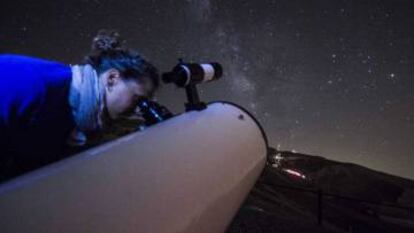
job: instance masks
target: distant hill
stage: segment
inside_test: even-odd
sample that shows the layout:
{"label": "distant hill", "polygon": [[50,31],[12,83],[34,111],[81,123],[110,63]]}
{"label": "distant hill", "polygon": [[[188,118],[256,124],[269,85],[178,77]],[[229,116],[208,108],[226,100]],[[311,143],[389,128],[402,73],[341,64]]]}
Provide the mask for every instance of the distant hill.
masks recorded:
{"label": "distant hill", "polygon": [[[268,233],[327,232],[390,232],[395,233],[414,232],[414,181],[372,170],[355,164],[332,161],[319,156],[314,156],[284,151],[273,150],[269,156],[269,163],[229,228],[227,233],[253,233],[264,232]],[[318,189],[323,193],[321,200],[321,208],[318,208]],[[318,226],[318,209],[321,209],[322,223]],[[405,209],[392,207],[399,206],[408,207]]]}

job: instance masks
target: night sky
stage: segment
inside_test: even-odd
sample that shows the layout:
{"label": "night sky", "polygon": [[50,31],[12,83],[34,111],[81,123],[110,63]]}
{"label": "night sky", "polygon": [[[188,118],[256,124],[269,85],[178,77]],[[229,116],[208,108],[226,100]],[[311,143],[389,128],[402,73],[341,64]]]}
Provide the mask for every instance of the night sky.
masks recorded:
{"label": "night sky", "polygon": [[[167,71],[176,64],[177,58],[181,57],[188,61],[216,61],[222,63],[226,72],[224,78],[217,82],[204,85],[201,89],[203,100],[229,100],[244,106],[255,114],[263,125],[269,137],[270,144],[280,149],[320,155],[332,159],[352,162],[394,174],[414,178],[414,2],[410,0],[355,1],[326,0],[322,1],[296,0],[260,0],[256,1],[234,0],[131,0],[117,1],[113,0],[29,1],[14,0],[1,3],[0,12],[0,52],[24,54],[75,64],[88,52],[91,40],[100,28],[117,29],[126,40],[128,46],[138,50],[162,71]],[[165,86],[159,91],[158,100],[175,112],[183,112],[184,92],[171,86]]]}

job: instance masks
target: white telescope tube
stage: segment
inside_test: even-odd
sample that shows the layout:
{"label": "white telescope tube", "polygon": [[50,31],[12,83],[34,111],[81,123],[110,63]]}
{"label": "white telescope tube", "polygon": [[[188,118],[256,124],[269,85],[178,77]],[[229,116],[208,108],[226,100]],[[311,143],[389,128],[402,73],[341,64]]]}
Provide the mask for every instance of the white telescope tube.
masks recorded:
{"label": "white telescope tube", "polygon": [[258,124],[248,113],[232,104],[219,102],[211,104],[203,111],[193,111],[180,115],[140,132],[134,133],[17,178],[0,186],[0,232],[5,233],[28,232],[35,233],[58,232],[131,232],[156,233],[215,233],[224,232],[257,179],[265,165],[267,146],[265,135]]}

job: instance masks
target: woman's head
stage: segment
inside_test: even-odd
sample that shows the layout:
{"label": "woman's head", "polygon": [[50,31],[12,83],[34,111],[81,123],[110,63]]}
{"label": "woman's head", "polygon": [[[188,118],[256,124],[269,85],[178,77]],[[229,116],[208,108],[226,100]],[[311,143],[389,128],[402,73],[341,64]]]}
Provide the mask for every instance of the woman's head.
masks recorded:
{"label": "woman's head", "polygon": [[138,53],[132,50],[124,48],[119,38],[119,34],[114,31],[107,31],[101,30],[94,39],[92,45],[92,50],[90,55],[86,56],[85,63],[92,65],[97,72],[99,77],[105,88],[105,106],[111,118],[114,119],[121,115],[131,111],[135,108],[137,100],[142,97],[152,97],[159,84],[159,75],[157,70],[152,64],[147,61]]}

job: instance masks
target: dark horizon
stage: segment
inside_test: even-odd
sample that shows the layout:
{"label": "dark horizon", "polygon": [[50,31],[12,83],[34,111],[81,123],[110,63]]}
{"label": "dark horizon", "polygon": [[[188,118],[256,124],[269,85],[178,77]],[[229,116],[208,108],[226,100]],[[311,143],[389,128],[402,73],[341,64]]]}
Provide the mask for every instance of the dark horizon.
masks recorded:
{"label": "dark horizon", "polygon": [[[129,47],[136,48],[162,71],[168,71],[180,57],[193,61],[216,61],[222,63],[226,76],[220,81],[203,86],[201,95],[204,100],[226,100],[242,105],[255,114],[267,132],[271,145],[282,150],[293,150],[307,154],[314,154],[336,160],[356,163],[378,170],[413,179],[414,149],[414,40],[414,2],[407,0],[376,0],[367,2],[338,0],[303,1],[298,0],[262,1],[222,1],[216,0],[152,1],[81,0],[61,2],[44,0],[33,2],[17,0],[3,3],[0,12],[0,52],[24,54],[75,64],[88,52],[91,40],[98,30],[104,28],[116,28],[126,40]],[[164,86],[159,93],[158,100],[175,112],[183,111],[184,92],[171,86]]]}

